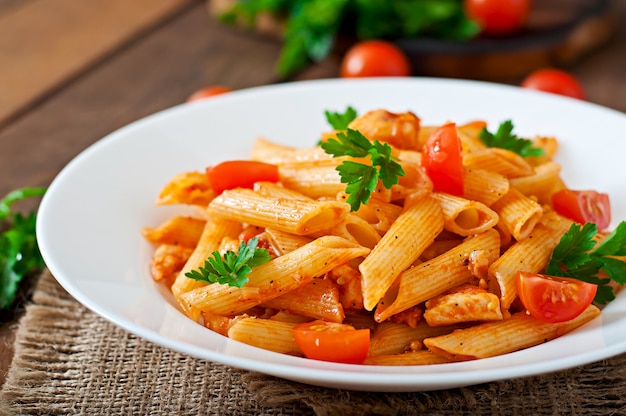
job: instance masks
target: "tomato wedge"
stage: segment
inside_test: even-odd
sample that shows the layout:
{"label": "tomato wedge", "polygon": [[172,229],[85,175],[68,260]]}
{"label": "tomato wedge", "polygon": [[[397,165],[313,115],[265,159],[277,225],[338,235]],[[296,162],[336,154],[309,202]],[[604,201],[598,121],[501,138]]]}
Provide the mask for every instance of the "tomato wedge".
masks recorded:
{"label": "tomato wedge", "polygon": [[370,341],[370,333],[369,329],[356,329],[351,325],[336,323],[331,323],[320,320],[313,321],[297,325],[293,330],[294,337],[298,345],[307,358],[326,361],[355,364],[359,364],[363,363],[368,353]]}
{"label": "tomato wedge", "polygon": [[609,226],[611,218],[609,197],[606,193],[601,193],[591,190],[577,190],[563,189],[553,194],[552,199],[552,205],[556,212],[578,223],[582,224],[589,222],[596,224],[599,230],[605,229]]}
{"label": "tomato wedge", "polygon": [[244,161],[234,160],[222,162],[216,165],[206,168],[207,175],[212,188],[218,194],[226,190],[240,187],[245,188],[252,188],[255,182],[263,181],[270,182],[279,182],[278,166],[262,162],[254,161]]}
{"label": "tomato wedge", "polygon": [[430,135],[422,149],[422,166],[433,183],[434,190],[448,193],[454,195],[459,196],[463,196],[463,181],[462,148],[455,123],[447,123],[436,130]]}
{"label": "tomato wedge", "polygon": [[517,291],[522,303],[531,316],[548,323],[556,323],[570,320],[581,314],[592,303],[597,291],[597,285],[570,278],[556,277],[526,272],[519,272],[517,278]]}

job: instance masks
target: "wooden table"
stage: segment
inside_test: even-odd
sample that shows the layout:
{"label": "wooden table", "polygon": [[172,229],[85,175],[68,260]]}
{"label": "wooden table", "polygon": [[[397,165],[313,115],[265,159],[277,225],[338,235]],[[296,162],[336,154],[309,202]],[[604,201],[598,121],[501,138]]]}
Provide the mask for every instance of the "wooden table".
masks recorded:
{"label": "wooden table", "polygon": [[[274,66],[282,45],[274,39],[249,34],[233,28],[223,26],[209,18],[205,1],[198,0],[109,0],[105,2],[87,2],[80,0],[0,0],[0,195],[23,186],[45,186],[76,155],[103,136],[139,118],[182,102],[194,90],[206,85],[223,84],[236,89],[277,82]],[[608,43],[569,68],[580,80],[586,89],[589,101],[626,112],[626,2],[615,1],[615,18],[618,22],[616,33]],[[12,341],[16,322],[3,323],[0,332],[0,386],[12,354]],[[332,77],[337,76],[338,60],[336,55],[307,69],[293,80]]]}

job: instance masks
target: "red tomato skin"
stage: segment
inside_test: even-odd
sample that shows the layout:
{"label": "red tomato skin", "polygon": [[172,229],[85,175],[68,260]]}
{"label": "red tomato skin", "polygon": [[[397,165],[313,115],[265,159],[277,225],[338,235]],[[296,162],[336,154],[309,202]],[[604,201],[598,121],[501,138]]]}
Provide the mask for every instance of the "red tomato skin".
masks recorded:
{"label": "red tomato skin", "polygon": [[270,182],[279,182],[278,166],[262,162],[245,160],[234,160],[232,161],[226,161],[206,168],[206,173],[212,188],[218,194],[226,190],[237,188],[252,188],[255,182],[263,181]]}
{"label": "red tomato skin", "polygon": [[355,329],[349,325],[336,323],[330,323],[319,320],[297,325],[293,331],[295,340],[300,348],[307,358],[325,361],[352,364],[362,364],[365,360],[369,351],[370,333],[369,329]]}
{"label": "red tomato skin", "polygon": [[567,72],[559,69],[551,68],[543,68],[530,73],[521,83],[522,87],[541,91],[565,96],[585,101],[586,95],[582,86],[578,80],[574,76]]}
{"label": "red tomato skin", "polygon": [[411,65],[407,56],[400,48],[391,42],[380,40],[368,40],[357,43],[346,52],[340,67],[340,76],[344,78],[362,77],[401,76],[410,76],[412,73]]}
{"label": "red tomato skin", "polygon": [[481,33],[487,36],[492,36],[496,37],[509,35],[518,31],[525,25],[532,7],[532,0],[464,0],[464,8],[467,16],[481,27]]}
{"label": "red tomato skin", "polygon": [[224,94],[233,91],[229,88],[224,86],[217,85],[209,86],[198,90],[191,94],[186,100],[186,102],[190,102],[197,101],[212,97],[218,95]]}
{"label": "red tomato skin", "polygon": [[573,279],[558,277],[547,276],[539,274],[526,272],[518,272],[516,284],[518,294],[522,303],[530,315],[542,321],[550,323],[556,323],[568,321],[580,315],[592,302],[597,292],[597,285]]}
{"label": "red tomato skin", "polygon": [[580,224],[584,224],[588,222],[594,223],[599,230],[604,230],[610,225],[611,217],[610,201],[608,194],[598,192],[591,190],[572,190],[566,188],[556,192],[552,196],[552,205],[556,212]]}
{"label": "red tomato skin", "polygon": [[464,174],[462,162],[462,149],[455,123],[447,123],[436,130],[430,135],[422,149],[422,167],[433,183],[434,190],[448,193],[454,195],[459,196],[463,196],[463,178]]}

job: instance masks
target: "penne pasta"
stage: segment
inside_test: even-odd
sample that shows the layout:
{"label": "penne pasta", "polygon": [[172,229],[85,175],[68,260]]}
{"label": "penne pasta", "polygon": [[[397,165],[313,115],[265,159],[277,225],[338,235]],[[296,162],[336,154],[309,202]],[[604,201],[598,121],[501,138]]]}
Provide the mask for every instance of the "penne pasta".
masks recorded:
{"label": "penne pasta", "polygon": [[431,196],[440,203],[444,217],[444,228],[449,231],[462,236],[467,236],[480,233],[494,227],[498,222],[499,219],[498,214],[482,203],[451,195],[446,193],[434,192]]}
{"label": "penne pasta", "polygon": [[225,191],[213,200],[207,208],[208,215],[252,224],[264,227],[272,227],[287,232],[300,235],[312,234],[319,231],[332,228],[344,219],[349,210],[349,205],[339,201],[304,201],[266,196],[248,189],[239,188]]}
{"label": "penne pasta", "polygon": [[362,276],[362,286],[365,310],[372,310],[384,295],[400,273],[410,266],[433,241],[443,228],[443,215],[439,204],[433,198],[425,197],[400,215],[370,254],[359,266]]}

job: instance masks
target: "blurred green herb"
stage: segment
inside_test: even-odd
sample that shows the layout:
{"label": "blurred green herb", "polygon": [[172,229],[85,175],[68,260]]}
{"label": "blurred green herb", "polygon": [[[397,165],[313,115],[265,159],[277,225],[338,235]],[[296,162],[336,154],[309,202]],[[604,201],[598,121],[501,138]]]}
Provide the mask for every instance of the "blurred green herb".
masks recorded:
{"label": "blurred green herb", "polygon": [[356,118],[358,114],[356,110],[349,105],[343,113],[337,112],[332,112],[328,110],[325,111],[325,116],[327,121],[333,129],[338,130],[346,130],[351,122]]}
{"label": "blurred green herb", "polygon": [[463,0],[266,0],[239,0],[228,11],[221,16],[222,21],[232,24],[243,21],[252,28],[259,13],[267,13],[285,19],[284,44],[276,70],[282,77],[287,77],[302,69],[311,61],[320,61],[330,54],[339,33],[355,37],[360,40],[380,38],[389,39],[411,38],[419,36],[460,41],[470,39],[479,33],[479,27],[467,18],[463,10]]}
{"label": "blurred green herb", "polygon": [[29,198],[42,196],[45,192],[46,188],[23,188],[9,192],[0,202],[0,227],[3,231],[0,236],[0,309],[8,309],[14,302],[20,283],[24,277],[43,268],[44,264],[36,239],[36,213],[32,211],[26,215],[12,211],[11,206],[15,202]]}

